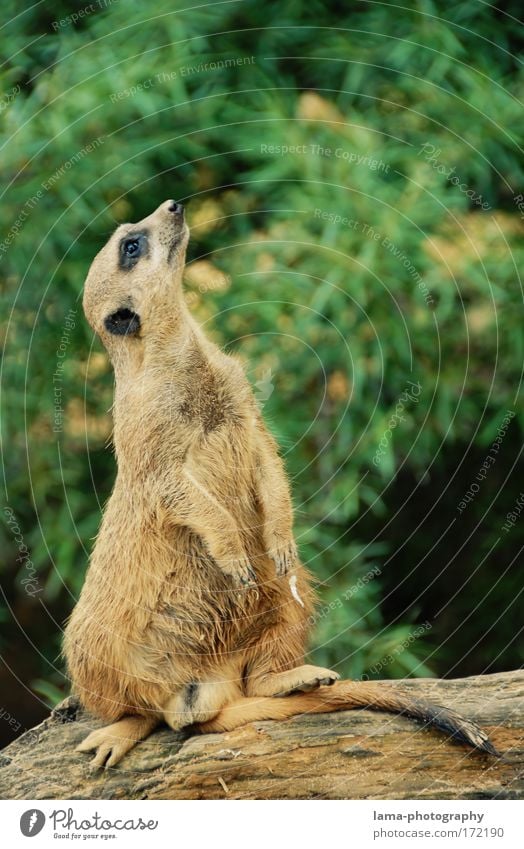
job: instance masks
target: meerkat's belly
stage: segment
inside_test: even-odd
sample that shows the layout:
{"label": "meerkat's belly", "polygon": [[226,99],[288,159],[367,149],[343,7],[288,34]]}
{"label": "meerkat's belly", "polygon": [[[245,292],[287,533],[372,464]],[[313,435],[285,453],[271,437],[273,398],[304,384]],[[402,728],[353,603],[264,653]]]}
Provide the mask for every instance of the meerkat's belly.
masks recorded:
{"label": "meerkat's belly", "polygon": [[160,706],[177,687],[206,676],[209,671],[222,665],[225,658],[233,675],[241,676],[242,656],[246,643],[271,624],[279,609],[268,589],[272,581],[263,580],[260,589],[235,588],[210,557],[200,539],[184,527],[169,528],[155,516],[141,511],[140,522],[133,522],[129,510],[121,515],[109,504],[101,527],[84,587],[66,632],[65,651],[73,683],[88,708],[100,715],[110,718],[140,708]]}
{"label": "meerkat's belly", "polygon": [[165,644],[166,640],[173,645],[174,657],[183,665],[188,664],[194,670],[196,664],[202,668],[215,664],[220,655],[226,655],[230,658],[237,653],[241,655],[247,636],[255,631],[260,633],[278,619],[279,614],[273,564],[269,562],[258,570],[260,582],[257,586],[247,588],[235,586],[230,578],[218,568],[198,537],[181,527],[176,534],[177,557],[173,562],[173,571],[167,574],[160,589],[154,614],[150,623],[150,639]]}

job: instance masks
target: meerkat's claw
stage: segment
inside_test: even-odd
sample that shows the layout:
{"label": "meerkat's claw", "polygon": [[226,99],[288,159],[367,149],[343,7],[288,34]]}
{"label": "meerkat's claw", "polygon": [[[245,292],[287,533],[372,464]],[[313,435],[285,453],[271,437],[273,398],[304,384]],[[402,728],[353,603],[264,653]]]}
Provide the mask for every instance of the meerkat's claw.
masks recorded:
{"label": "meerkat's claw", "polygon": [[[104,735],[94,732],[80,744],[76,747],[76,751],[84,753],[95,751],[95,756],[91,761],[89,765],[91,769],[95,770],[103,768],[110,765],[110,762],[113,758],[113,742]],[[100,730],[105,732],[105,729]]]}
{"label": "meerkat's claw", "polygon": [[230,560],[220,565],[225,574],[231,577],[236,584],[245,587],[255,586],[257,580],[257,576],[247,557],[242,557],[236,559]]}
{"label": "meerkat's claw", "polygon": [[251,566],[249,566],[247,576],[247,580],[243,581],[243,583],[245,583],[249,585],[252,584],[256,584],[257,579],[255,571],[253,570]]}
{"label": "meerkat's claw", "polygon": [[242,576],[237,579],[233,579],[239,582],[243,587],[247,587],[254,586],[256,582],[256,579],[254,574],[251,569],[247,576]]}
{"label": "meerkat's claw", "polygon": [[330,686],[335,685],[336,681],[340,679],[340,675],[332,671],[328,676],[320,677],[315,678],[311,681],[305,683],[297,688],[300,692],[308,692],[312,690],[316,689],[321,686]]}
{"label": "meerkat's claw", "polygon": [[273,560],[275,564],[277,577],[282,577],[286,576],[292,568],[297,558],[298,552],[294,541],[292,541],[284,546],[269,550],[269,555]]}

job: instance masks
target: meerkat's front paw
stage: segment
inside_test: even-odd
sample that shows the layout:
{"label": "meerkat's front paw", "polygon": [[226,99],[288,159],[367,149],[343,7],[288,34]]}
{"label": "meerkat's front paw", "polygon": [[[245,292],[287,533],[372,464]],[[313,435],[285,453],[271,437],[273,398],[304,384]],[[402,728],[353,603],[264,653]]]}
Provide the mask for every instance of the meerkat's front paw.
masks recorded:
{"label": "meerkat's front paw", "polygon": [[293,567],[298,555],[297,547],[293,539],[285,543],[280,543],[275,539],[271,540],[267,549],[267,553],[275,563],[276,573],[278,577],[282,577],[288,574]]}
{"label": "meerkat's front paw", "polygon": [[253,569],[249,560],[245,555],[237,558],[218,560],[218,564],[224,574],[229,576],[237,586],[250,587],[255,585],[257,580],[255,571]]}

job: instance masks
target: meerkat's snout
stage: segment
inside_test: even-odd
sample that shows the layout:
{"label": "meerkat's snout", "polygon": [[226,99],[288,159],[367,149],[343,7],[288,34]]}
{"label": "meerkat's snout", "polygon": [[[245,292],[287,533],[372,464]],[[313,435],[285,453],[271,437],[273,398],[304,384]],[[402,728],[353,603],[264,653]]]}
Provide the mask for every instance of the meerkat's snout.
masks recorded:
{"label": "meerkat's snout", "polygon": [[148,225],[150,223],[154,226],[162,227],[164,221],[167,221],[168,226],[172,227],[174,232],[183,229],[185,224],[185,212],[183,204],[172,199],[168,199],[161,204],[153,213],[136,226]]}
{"label": "meerkat's snout", "polygon": [[135,225],[130,225],[139,230],[143,230],[150,234],[153,238],[156,236],[161,244],[168,244],[173,241],[178,242],[184,235],[188,235],[188,229],[185,222],[185,212],[183,204],[172,199],[168,199],[161,204],[153,213]]}
{"label": "meerkat's snout", "polygon": [[151,230],[156,233],[160,245],[168,246],[167,263],[171,266],[176,263],[172,262],[180,253],[180,248],[184,248],[187,243],[189,231],[185,222],[185,215],[183,203],[170,199],[160,205],[155,212],[136,226]]}
{"label": "meerkat's snout", "polygon": [[[181,240],[182,242],[185,236],[186,245],[189,235],[189,231],[185,221],[185,212],[183,204],[173,200],[169,200],[159,208],[162,209],[166,209],[168,215],[172,219],[175,236],[175,242],[174,247],[176,248]],[[168,257],[168,264],[171,260],[173,255],[171,248]]]}

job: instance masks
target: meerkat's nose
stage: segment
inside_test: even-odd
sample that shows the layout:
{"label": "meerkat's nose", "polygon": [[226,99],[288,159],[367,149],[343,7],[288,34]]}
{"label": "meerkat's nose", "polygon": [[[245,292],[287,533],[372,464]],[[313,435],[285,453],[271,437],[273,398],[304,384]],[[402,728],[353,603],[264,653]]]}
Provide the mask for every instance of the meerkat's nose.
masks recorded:
{"label": "meerkat's nose", "polygon": [[173,200],[168,200],[165,205],[168,212],[179,215],[183,213],[184,209],[183,204],[180,203]]}

